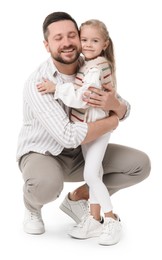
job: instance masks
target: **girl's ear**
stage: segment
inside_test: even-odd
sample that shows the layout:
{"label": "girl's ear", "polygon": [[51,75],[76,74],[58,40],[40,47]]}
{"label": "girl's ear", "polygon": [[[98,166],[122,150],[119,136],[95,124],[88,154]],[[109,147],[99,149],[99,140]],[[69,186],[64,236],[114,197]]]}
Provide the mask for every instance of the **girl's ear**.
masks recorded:
{"label": "girl's ear", "polygon": [[109,44],[109,40],[105,41],[105,43],[103,48],[104,52],[107,48]]}

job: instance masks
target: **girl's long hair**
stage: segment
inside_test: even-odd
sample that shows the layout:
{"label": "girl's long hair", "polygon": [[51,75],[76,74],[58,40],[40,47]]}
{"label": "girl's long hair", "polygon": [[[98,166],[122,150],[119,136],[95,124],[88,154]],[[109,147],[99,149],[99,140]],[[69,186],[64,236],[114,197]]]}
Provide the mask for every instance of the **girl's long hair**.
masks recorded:
{"label": "girl's long hair", "polygon": [[102,36],[105,41],[108,41],[108,47],[104,50],[102,51],[101,56],[105,57],[108,61],[111,69],[113,84],[113,85],[116,89],[116,70],[115,61],[114,48],[112,40],[109,35],[109,34],[108,30],[106,26],[102,21],[95,19],[91,19],[81,24],[80,29],[81,30],[84,25],[93,26],[97,27],[100,31]]}

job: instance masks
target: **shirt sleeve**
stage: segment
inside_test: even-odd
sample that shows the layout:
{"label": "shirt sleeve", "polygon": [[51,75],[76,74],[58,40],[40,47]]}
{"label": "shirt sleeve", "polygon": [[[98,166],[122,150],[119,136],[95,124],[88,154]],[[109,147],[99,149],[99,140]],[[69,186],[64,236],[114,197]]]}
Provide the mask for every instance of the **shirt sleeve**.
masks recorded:
{"label": "shirt sleeve", "polygon": [[52,137],[55,140],[64,147],[69,148],[74,148],[81,144],[87,134],[88,128],[87,124],[82,122],[78,122],[74,123],[70,122],[68,115],[66,114],[64,110],[57,101],[53,99],[53,94],[40,95],[42,94],[37,91],[36,85],[37,81],[31,78],[26,84],[24,91],[24,101],[27,105],[25,106],[28,107],[28,111],[25,112],[25,123],[34,129],[34,124],[40,123],[45,131],[49,133]]}
{"label": "shirt sleeve", "polygon": [[58,85],[57,83],[56,88],[54,95],[54,99],[59,99],[67,106],[75,108],[86,108],[88,107],[86,102],[83,101],[82,98],[84,94],[85,90],[85,88],[80,87],[82,88],[75,89],[75,85],[72,83],[63,83],[65,84]]}
{"label": "shirt sleeve", "polygon": [[123,118],[119,120],[122,121],[129,117],[130,113],[131,107],[130,103],[124,99],[118,94],[117,95],[118,99],[122,102],[124,102],[127,108],[127,110]]}
{"label": "shirt sleeve", "polygon": [[77,88],[76,88],[74,83],[66,83],[59,85],[58,83],[56,86],[56,90],[54,95],[54,99],[60,99],[66,105],[70,107],[77,108],[81,108],[85,109],[89,107],[86,102],[82,100],[85,91],[88,91],[88,88],[91,86],[98,88],[102,87],[101,86],[100,79],[100,70],[96,68],[93,68],[88,71],[83,80],[83,84],[81,87]]}

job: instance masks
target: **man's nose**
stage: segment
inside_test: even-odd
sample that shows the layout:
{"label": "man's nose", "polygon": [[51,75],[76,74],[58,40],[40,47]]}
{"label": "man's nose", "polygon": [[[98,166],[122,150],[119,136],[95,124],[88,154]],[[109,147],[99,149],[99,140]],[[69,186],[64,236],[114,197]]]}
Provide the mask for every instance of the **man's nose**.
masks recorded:
{"label": "man's nose", "polygon": [[69,38],[68,37],[64,37],[63,40],[63,44],[64,46],[68,46],[71,45],[71,42]]}

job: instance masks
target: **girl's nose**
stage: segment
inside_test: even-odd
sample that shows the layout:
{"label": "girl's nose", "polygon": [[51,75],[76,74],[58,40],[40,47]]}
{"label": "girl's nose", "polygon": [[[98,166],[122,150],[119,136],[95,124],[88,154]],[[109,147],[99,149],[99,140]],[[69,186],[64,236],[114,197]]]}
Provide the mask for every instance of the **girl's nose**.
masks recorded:
{"label": "girl's nose", "polygon": [[87,41],[86,44],[87,47],[90,47],[91,46],[91,42],[89,41]]}

